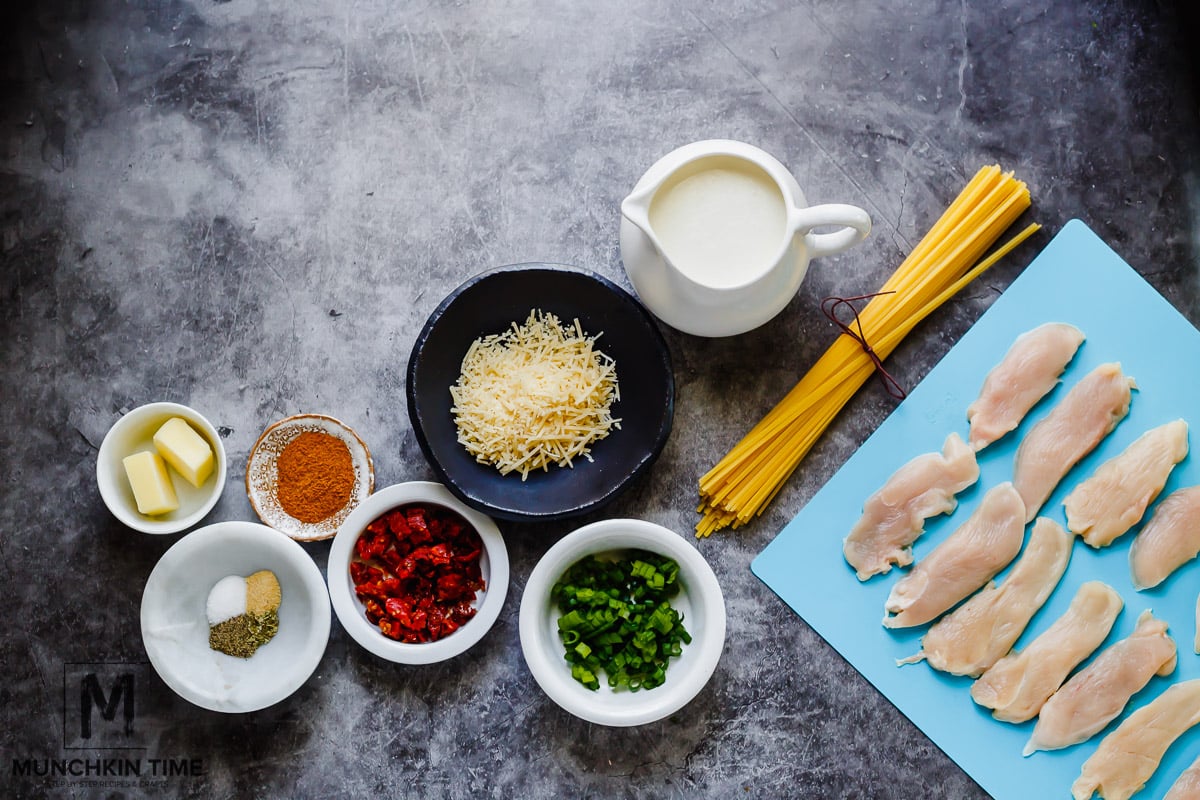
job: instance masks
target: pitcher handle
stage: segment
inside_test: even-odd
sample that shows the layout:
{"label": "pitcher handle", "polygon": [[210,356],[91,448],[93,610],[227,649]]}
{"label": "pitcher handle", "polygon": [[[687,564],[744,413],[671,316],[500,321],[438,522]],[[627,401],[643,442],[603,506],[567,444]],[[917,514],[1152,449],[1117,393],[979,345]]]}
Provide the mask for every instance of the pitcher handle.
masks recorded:
{"label": "pitcher handle", "polygon": [[[805,241],[811,258],[839,253],[847,249],[865,238],[869,234],[872,225],[870,217],[866,211],[855,206],[844,204],[825,204],[793,210],[792,219],[793,230],[798,233],[805,233]],[[829,233],[812,233],[810,229],[821,226],[842,226],[842,230]]]}

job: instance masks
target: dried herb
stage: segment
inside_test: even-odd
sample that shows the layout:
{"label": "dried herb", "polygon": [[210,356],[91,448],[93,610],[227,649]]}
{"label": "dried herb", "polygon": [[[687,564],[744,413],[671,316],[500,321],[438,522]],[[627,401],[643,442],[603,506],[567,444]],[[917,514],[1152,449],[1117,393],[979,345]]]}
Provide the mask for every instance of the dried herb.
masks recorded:
{"label": "dried herb", "polygon": [[277,612],[273,610],[261,615],[248,613],[237,616],[210,627],[209,643],[211,648],[231,656],[249,658],[263,645],[272,639],[278,631],[279,622]]}

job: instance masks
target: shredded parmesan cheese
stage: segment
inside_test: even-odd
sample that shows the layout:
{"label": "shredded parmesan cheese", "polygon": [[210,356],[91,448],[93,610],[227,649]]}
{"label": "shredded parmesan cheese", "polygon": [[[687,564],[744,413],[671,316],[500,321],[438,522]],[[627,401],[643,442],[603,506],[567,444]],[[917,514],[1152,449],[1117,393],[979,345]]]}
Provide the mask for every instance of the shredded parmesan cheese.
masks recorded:
{"label": "shredded parmesan cheese", "polygon": [[576,456],[591,459],[590,446],[621,424],[610,415],[610,406],[619,396],[614,360],[593,346],[598,337],[585,335],[577,318],[571,326],[562,326],[556,316],[533,309],[524,324],[513,323],[509,330],[474,340],[463,360],[459,379],[450,389],[454,404],[451,410],[458,430],[458,440],[481,463],[492,463],[501,473],[520,472],[523,482],[533,470],[548,471],[550,464],[571,467]]}

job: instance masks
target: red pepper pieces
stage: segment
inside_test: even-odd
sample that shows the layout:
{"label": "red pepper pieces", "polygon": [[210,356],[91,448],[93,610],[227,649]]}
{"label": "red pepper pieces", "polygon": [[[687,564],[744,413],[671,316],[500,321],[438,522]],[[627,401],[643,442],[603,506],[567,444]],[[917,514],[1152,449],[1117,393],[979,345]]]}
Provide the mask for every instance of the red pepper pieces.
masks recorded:
{"label": "red pepper pieces", "polygon": [[480,566],[482,542],[477,532],[457,513],[437,506],[409,505],[391,510],[370,523],[354,545],[357,559],[349,564],[350,575],[367,617],[387,637],[407,643],[431,642],[450,635],[475,615],[477,609],[473,605],[477,592],[485,588]]}

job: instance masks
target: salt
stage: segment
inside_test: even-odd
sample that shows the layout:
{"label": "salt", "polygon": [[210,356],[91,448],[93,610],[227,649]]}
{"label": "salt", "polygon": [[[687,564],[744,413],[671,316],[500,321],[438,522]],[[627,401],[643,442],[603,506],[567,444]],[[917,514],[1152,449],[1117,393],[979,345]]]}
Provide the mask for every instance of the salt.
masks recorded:
{"label": "salt", "polygon": [[240,576],[234,575],[223,578],[211,588],[207,601],[206,608],[209,625],[216,625],[232,618],[247,613],[247,590],[246,579]]}

